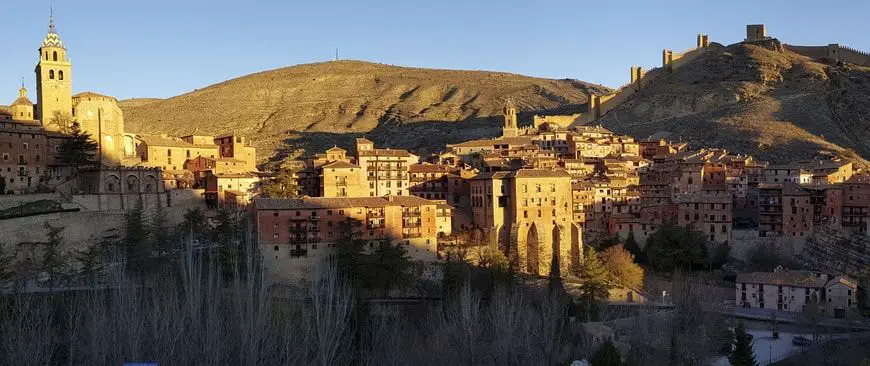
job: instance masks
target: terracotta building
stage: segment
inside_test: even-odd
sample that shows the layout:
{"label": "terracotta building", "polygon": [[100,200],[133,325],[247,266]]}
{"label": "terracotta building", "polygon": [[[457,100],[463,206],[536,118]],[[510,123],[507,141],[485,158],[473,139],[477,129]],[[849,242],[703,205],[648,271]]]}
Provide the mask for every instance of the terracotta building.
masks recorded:
{"label": "terracotta building", "polygon": [[374,249],[380,242],[404,245],[413,260],[436,260],[437,247],[438,217],[445,218],[443,208],[439,217],[438,203],[412,196],[390,196],[385,197],[302,198],[298,199],[255,199],[252,206],[254,214],[258,245],[267,264],[268,271],[284,277],[294,277],[311,270],[333,254],[335,242],[352,232],[354,237],[364,241],[367,248]]}
{"label": "terracotta building", "polygon": [[844,231],[853,233],[868,234],[867,226],[870,221],[870,176],[864,175],[855,175],[842,184],[842,215],[841,224]]}

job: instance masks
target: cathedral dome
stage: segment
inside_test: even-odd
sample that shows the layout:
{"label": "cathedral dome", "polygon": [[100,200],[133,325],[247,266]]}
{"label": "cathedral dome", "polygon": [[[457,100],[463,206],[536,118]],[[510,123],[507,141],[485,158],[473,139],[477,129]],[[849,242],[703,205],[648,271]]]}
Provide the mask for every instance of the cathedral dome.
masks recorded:
{"label": "cathedral dome", "polygon": [[32,106],[34,105],[31,100],[30,101],[26,94],[27,92],[23,85],[19,90],[19,97],[9,106]]}

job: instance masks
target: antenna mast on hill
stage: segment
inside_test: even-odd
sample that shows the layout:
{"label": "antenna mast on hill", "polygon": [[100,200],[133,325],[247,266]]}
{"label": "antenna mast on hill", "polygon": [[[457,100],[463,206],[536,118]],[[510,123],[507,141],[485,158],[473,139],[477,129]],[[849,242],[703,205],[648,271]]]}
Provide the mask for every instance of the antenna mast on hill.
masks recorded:
{"label": "antenna mast on hill", "polygon": [[337,47],[335,50],[335,61],[338,61],[339,59],[339,50]]}

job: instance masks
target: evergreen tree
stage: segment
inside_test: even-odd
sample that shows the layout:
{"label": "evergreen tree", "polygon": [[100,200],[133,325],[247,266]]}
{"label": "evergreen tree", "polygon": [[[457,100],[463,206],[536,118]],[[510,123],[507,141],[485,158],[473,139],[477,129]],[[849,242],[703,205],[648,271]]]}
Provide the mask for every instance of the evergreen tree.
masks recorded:
{"label": "evergreen tree", "polygon": [[96,275],[100,270],[104,262],[104,255],[105,251],[103,246],[100,244],[96,244],[88,247],[87,249],[78,251],[76,255],[76,259],[81,265],[80,273],[86,277],[88,286],[97,286]]}
{"label": "evergreen tree", "polygon": [[48,274],[49,289],[53,289],[59,275],[63,272],[62,268],[64,264],[59,248],[63,241],[62,233],[65,228],[63,227],[53,227],[47,221],[43,224],[48,231],[47,235],[48,239],[43,248],[41,266],[42,271]]}
{"label": "evergreen tree", "polygon": [[296,181],[293,177],[293,171],[289,170],[281,170],[278,174],[262,183],[260,187],[260,196],[268,198],[293,198],[298,197],[298,190],[299,188]]}
{"label": "evergreen tree", "polygon": [[152,237],[153,246],[155,249],[159,258],[165,257],[169,254],[171,238],[168,231],[167,225],[168,219],[165,211],[162,205],[158,205],[154,213],[150,218],[150,222],[149,224]]}
{"label": "evergreen tree", "polygon": [[382,291],[382,296],[386,297],[391,289],[405,285],[411,282],[411,278],[409,272],[411,265],[407,251],[403,244],[393,244],[384,242],[380,244],[370,256],[370,260],[366,261],[371,264],[367,270],[369,274],[369,287],[374,290],[375,289]]}
{"label": "evergreen tree", "polygon": [[180,228],[184,237],[191,241],[198,241],[204,239],[208,231],[205,215],[199,207],[193,209],[189,209],[185,214]]}
{"label": "evergreen tree", "polygon": [[69,133],[69,137],[63,140],[59,147],[60,152],[61,162],[65,164],[76,166],[93,161],[95,155],[99,145],[91,138],[90,134],[81,130],[80,126],[77,122],[73,122]]}
{"label": "evergreen tree", "polygon": [[596,316],[598,303],[609,296],[609,291],[612,286],[610,280],[610,275],[599,259],[597,253],[594,249],[587,247],[583,264],[579,266],[575,274],[582,282],[581,288],[580,305],[585,314],[586,321],[592,321]]}
{"label": "evergreen tree", "polygon": [[599,346],[590,361],[591,366],[622,366],[623,364],[620,353],[611,340],[607,340]]}
{"label": "evergreen tree", "polygon": [[143,275],[150,267],[151,251],[148,244],[149,230],[147,223],[145,222],[143,202],[140,198],[133,208],[126,212],[124,218],[124,225],[125,229],[122,244],[126,258],[128,268],[138,274]]}
{"label": "evergreen tree", "polygon": [[637,241],[633,231],[630,231],[627,236],[623,247],[633,255],[637,263],[645,263],[645,259],[644,254]]}
{"label": "evergreen tree", "polygon": [[669,272],[677,268],[689,268],[709,263],[705,237],[703,233],[698,232],[672,224],[667,224],[649,236],[645,248],[647,259],[655,270]]}
{"label": "evergreen tree", "polygon": [[734,329],[734,344],[733,349],[728,358],[731,364],[735,366],[757,366],[758,364],[755,357],[752,345],[753,342],[751,334],[749,334],[742,322]]}

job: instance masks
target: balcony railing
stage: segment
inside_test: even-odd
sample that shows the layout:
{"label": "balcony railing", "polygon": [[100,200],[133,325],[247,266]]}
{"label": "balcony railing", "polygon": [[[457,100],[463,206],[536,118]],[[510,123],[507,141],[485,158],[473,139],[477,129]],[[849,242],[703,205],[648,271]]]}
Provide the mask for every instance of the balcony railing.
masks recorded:
{"label": "balcony railing", "polygon": [[304,248],[300,249],[291,249],[290,252],[290,256],[293,257],[303,257],[307,256],[307,248]]}
{"label": "balcony railing", "polygon": [[421,211],[419,210],[407,210],[403,211],[403,216],[406,217],[420,217],[421,215]]}
{"label": "balcony railing", "polygon": [[381,218],[385,217],[385,212],[381,211],[368,211],[367,213],[367,217],[372,218]]}

